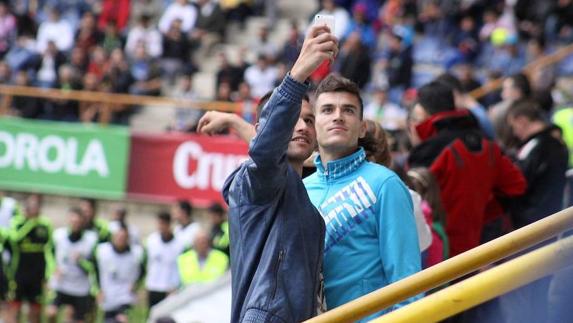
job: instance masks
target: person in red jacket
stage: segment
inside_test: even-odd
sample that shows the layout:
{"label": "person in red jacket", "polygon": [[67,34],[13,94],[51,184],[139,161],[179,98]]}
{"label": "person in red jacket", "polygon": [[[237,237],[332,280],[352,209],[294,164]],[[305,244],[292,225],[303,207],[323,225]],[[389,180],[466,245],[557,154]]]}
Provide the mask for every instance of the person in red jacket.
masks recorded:
{"label": "person in red jacket", "polygon": [[485,138],[480,129],[477,121],[468,110],[456,110],[452,90],[445,84],[434,81],[418,89],[418,102],[410,115],[410,129],[414,146],[408,160],[409,167],[428,167],[435,177],[440,188],[442,202],[446,212],[446,231],[450,245],[450,257],[462,253],[479,245],[486,214],[486,207],[491,198],[518,196],[526,190],[526,181],[520,170],[504,155],[495,143]]}

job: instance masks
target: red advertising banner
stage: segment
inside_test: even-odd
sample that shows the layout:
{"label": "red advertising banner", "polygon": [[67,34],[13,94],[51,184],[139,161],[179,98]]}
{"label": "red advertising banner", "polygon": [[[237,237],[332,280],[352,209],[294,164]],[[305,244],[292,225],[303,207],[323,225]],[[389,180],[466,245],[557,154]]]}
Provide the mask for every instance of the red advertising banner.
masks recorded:
{"label": "red advertising banner", "polygon": [[210,137],[197,135],[177,134],[157,134],[153,135],[136,133],[132,135],[127,195],[132,198],[167,202],[171,202],[177,199],[188,199],[200,206],[204,206],[213,201],[222,202],[221,190],[227,176],[238,167],[240,163],[247,158],[248,145],[238,139],[230,137]]}

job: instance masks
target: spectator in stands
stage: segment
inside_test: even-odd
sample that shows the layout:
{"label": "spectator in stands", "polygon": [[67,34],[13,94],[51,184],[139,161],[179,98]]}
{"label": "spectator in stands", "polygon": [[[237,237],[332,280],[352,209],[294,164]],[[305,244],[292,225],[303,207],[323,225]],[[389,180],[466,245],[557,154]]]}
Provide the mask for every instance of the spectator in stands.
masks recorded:
{"label": "spectator in stands", "polygon": [[227,55],[223,52],[218,53],[219,64],[219,68],[216,74],[216,88],[218,89],[221,83],[225,82],[229,83],[232,91],[238,91],[239,85],[243,80],[244,68],[240,66],[232,65],[229,61]]}
{"label": "spectator in stands", "polygon": [[462,93],[469,93],[477,88],[481,87],[481,82],[475,77],[473,65],[468,63],[462,63],[464,64],[459,64],[456,68],[457,73],[456,74],[461,84],[462,88]]}
{"label": "spectator in stands", "polygon": [[433,81],[418,89],[418,102],[410,115],[410,132],[415,146],[411,152],[408,161],[410,167],[428,167],[439,183],[442,202],[447,215],[446,228],[450,245],[450,256],[454,256],[479,245],[482,231],[486,216],[486,206],[492,197],[510,197],[522,194],[526,187],[526,182],[518,168],[503,154],[498,146],[484,137],[475,118],[466,110],[456,110],[454,96],[450,87],[438,81]]}
{"label": "spectator in stands", "polygon": [[33,38],[25,35],[19,35],[4,57],[5,60],[13,70],[29,69],[31,65],[36,54],[35,47],[35,42]]}
{"label": "spectator in stands", "polygon": [[[79,105],[77,101],[73,100],[67,100],[56,99],[52,100],[48,100],[44,105],[44,114],[42,117],[50,120],[65,121],[69,122],[78,121],[79,117]],[[58,80],[55,88],[63,90],[77,90],[81,89],[81,80],[79,80],[77,74],[70,65],[65,64],[60,66],[58,73]]]}
{"label": "spectator in stands", "polygon": [[490,140],[495,137],[493,126],[484,107],[476,101],[473,97],[468,94],[463,92],[462,84],[455,76],[449,73],[444,73],[436,78],[437,81],[447,86],[453,92],[455,105],[456,109],[466,109],[470,111],[472,115],[476,118],[483,133]]}
{"label": "spectator in stands", "polygon": [[179,19],[182,21],[181,27],[182,31],[186,33],[190,33],[195,26],[197,18],[197,8],[186,0],[175,0],[169,5],[163,14],[158,23],[159,29],[163,34],[167,33],[171,25],[174,20]]}
{"label": "spectator in stands", "polygon": [[133,82],[130,87],[129,92],[136,95],[150,95],[157,96],[161,94],[162,83],[160,67],[154,59],[148,55],[146,48],[142,43],[138,46],[136,46],[134,56],[131,63],[130,68],[131,75]]}
{"label": "spectator in stands", "polygon": [[109,61],[109,65],[106,73],[104,77],[110,85],[110,89],[112,93],[127,93],[131,85],[134,81],[130,71],[130,68],[124,53],[120,48],[115,48],[111,53]]}
{"label": "spectator in stands", "polygon": [[225,212],[224,208],[219,203],[215,202],[216,203],[211,204],[207,210],[209,219],[212,226],[211,229],[210,240],[214,248],[219,250],[223,252],[228,256],[230,256],[230,252],[229,248],[230,240],[229,234],[230,234],[229,228],[229,224]]}
{"label": "spectator in stands", "polygon": [[90,60],[88,66],[87,72],[92,74],[96,76],[100,81],[104,75],[107,71],[109,65],[108,60],[108,55],[104,49],[100,46],[95,46],[90,52]]}
{"label": "spectator in stands", "polygon": [[80,26],[75,35],[75,39],[74,48],[80,48],[86,52],[90,52],[92,48],[100,43],[103,37],[102,33],[97,29],[96,22],[94,14],[90,12],[86,12],[81,19]]}
{"label": "spectator in stands", "polygon": [[151,0],[131,0],[130,17],[130,21],[129,26],[133,26],[137,23],[137,19],[142,16],[145,15],[150,17],[153,24],[156,24],[164,10],[163,1]]}
{"label": "spectator in stands", "polygon": [[197,57],[205,57],[210,54],[214,46],[224,40],[225,34],[225,16],[218,2],[214,0],[197,0],[196,3],[198,7],[198,13],[196,25],[190,35],[193,43],[198,47]]}
{"label": "spectator in stands", "polygon": [[[203,110],[199,109],[178,108],[175,113],[176,114],[175,123],[172,127],[172,130],[182,132],[193,132],[196,130],[199,120],[203,114]],[[173,96],[176,98],[184,99],[188,101],[195,101],[199,99],[199,96],[193,88],[193,75],[183,75],[179,80],[178,85]]]}
{"label": "spectator in stands", "polygon": [[[308,32],[298,60],[279,87],[263,99],[258,108],[258,132],[249,149],[250,159],[245,162],[225,181],[223,195],[229,206],[229,218],[232,260],[232,321],[258,321],[279,320],[287,322],[303,321],[315,315],[322,306],[320,272],[324,225],[319,213],[311,204],[301,182],[303,163],[311,154],[314,147],[314,117],[307,100],[301,104],[307,88],[304,82],[323,60],[335,58],[337,50],[337,41],[324,26],[314,26]],[[200,132],[210,125],[207,114],[200,123]],[[299,201],[290,204],[286,201]],[[278,288],[270,289],[274,285]]]}
{"label": "spectator in stands", "polygon": [[285,64],[289,69],[294,64],[299,55],[302,43],[304,39],[299,30],[298,25],[296,21],[291,21],[289,33],[287,41],[284,44],[280,56],[280,61]]}
{"label": "spectator in stands", "polygon": [[[79,102],[79,118],[81,122],[96,122],[100,114],[100,109],[103,103],[97,102]],[[95,74],[91,73],[86,73],[82,79],[82,90],[87,91],[94,91],[106,92],[104,84],[100,84],[99,78]]]}
{"label": "spectator in stands", "polygon": [[335,36],[339,39],[343,39],[349,27],[350,21],[350,17],[349,13],[345,9],[338,6],[335,0],[322,0],[321,5],[322,9],[316,14],[325,15],[330,15],[334,16],[335,22],[335,30],[332,31]]}
{"label": "spectator in stands", "polygon": [[529,81],[526,75],[521,73],[510,76],[503,81],[501,96],[503,100],[489,109],[489,116],[493,124],[497,143],[505,150],[509,150],[514,149],[516,144],[517,144],[511,131],[507,126],[506,122],[507,118],[507,112],[510,106],[515,102],[519,100],[528,100],[531,95],[531,89]]}
{"label": "spectator in stands", "polygon": [[252,12],[251,1],[247,0],[220,0],[219,2],[224,13],[227,21],[237,21],[240,23],[241,29],[244,29],[245,20]]}
{"label": "spectator in stands", "polygon": [[353,17],[344,34],[344,38],[348,37],[351,33],[355,32],[359,33],[362,44],[371,50],[376,48],[376,35],[374,30],[367,18],[367,6],[361,2],[357,2],[354,6],[352,11]]}
{"label": "spectator in stands", "polygon": [[117,27],[113,24],[109,24],[105,27],[104,31],[100,45],[104,48],[107,53],[111,53],[114,49],[119,48],[124,48],[125,39],[119,34]]}
{"label": "spectator in stands", "polygon": [[181,25],[182,21],[178,19],[173,20],[167,33],[163,35],[163,46],[161,64],[163,74],[173,83],[178,73],[188,70],[187,66],[191,56],[191,43],[188,36],[182,32]]}
{"label": "spectator in stands", "polygon": [[407,174],[414,190],[419,193],[422,198],[422,203],[421,208],[427,222],[431,227],[432,236],[431,240],[431,244],[423,260],[423,268],[428,268],[444,260],[448,259],[449,248],[448,239],[445,229],[446,219],[446,214],[443,208],[440,195],[440,190],[435,178],[427,168],[415,168],[410,170]]}
{"label": "spectator in stands", "polygon": [[6,315],[9,322],[17,322],[20,317],[20,311],[24,302],[29,303],[29,308],[27,321],[33,323],[39,323],[44,289],[46,281],[47,267],[52,258],[52,225],[49,220],[40,215],[42,204],[41,195],[33,194],[26,197],[24,216],[15,218],[12,222],[10,232],[9,250],[12,273],[10,279],[9,288],[10,298]]}
{"label": "spectator in stands", "polygon": [[404,45],[402,37],[398,33],[391,32],[389,35],[388,49],[381,62],[386,74],[389,87],[389,100],[395,103],[400,103],[403,92],[411,86],[411,82],[413,71],[413,66],[412,47]]}
{"label": "spectator in stands", "polygon": [[89,61],[88,57],[87,52],[82,49],[78,47],[74,47],[71,51],[69,60],[69,64],[80,74],[82,75],[87,72]]}
{"label": "spectator in stands", "polygon": [[275,67],[271,65],[270,59],[268,56],[260,55],[257,59],[256,64],[251,66],[246,69],[244,74],[245,80],[251,88],[252,95],[256,98],[260,98],[264,95],[271,90],[274,83],[277,78],[278,71]]}
{"label": "spectator in stands", "polygon": [[217,280],[225,273],[229,266],[229,259],[226,254],[221,251],[212,248],[209,236],[205,231],[199,230],[195,236],[192,249],[180,255],[177,259],[179,274],[181,285],[186,286],[192,284],[205,283]]}
{"label": "spectator in stands", "polygon": [[71,306],[73,311],[73,322],[84,322],[90,309],[90,301],[89,297],[92,287],[90,277],[93,273],[87,264],[88,260],[97,244],[98,238],[95,232],[85,232],[83,225],[85,221],[80,209],[76,208],[72,208],[68,213],[69,219],[69,226],[60,228],[54,231],[53,241],[54,245],[55,263],[54,273],[51,278],[50,287],[56,292],[56,296],[47,309],[48,322],[57,322],[59,308],[66,306]]}
{"label": "spectator in stands", "polygon": [[368,49],[361,43],[359,32],[353,32],[347,36],[346,40],[342,46],[337,61],[337,67],[334,67],[340,74],[356,83],[362,89],[366,85],[370,78],[370,70],[371,60]]}
{"label": "spectator in stands", "polygon": [[[349,80],[332,74],[322,81],[316,91],[316,126],[319,154],[315,161],[317,172],[304,179],[304,183],[311,201],[322,214],[326,223],[326,231],[324,261],[324,271],[326,302],[331,309],[420,271],[420,252],[412,203],[409,192],[398,176],[384,167],[367,162],[364,149],[358,146],[358,140],[365,135],[366,127],[363,121],[363,106],[357,85]],[[368,318],[380,316],[381,312]],[[392,214],[402,214],[398,218]],[[415,297],[405,302],[414,301]],[[357,196],[367,196],[363,199]]]}
{"label": "spectator in stands", "polygon": [[119,230],[114,233],[110,242],[103,243],[98,245],[94,252],[93,263],[97,274],[96,275],[99,288],[98,302],[104,312],[105,321],[111,320],[113,322],[124,323],[128,323],[128,312],[137,300],[136,293],[139,286],[142,282],[145,274],[145,269],[144,250],[140,245],[129,245],[129,232],[125,226],[121,226]]}
{"label": "spectator in stands", "polygon": [[[21,96],[15,96],[12,100],[11,105],[11,109],[14,114],[19,117],[33,119],[40,117],[43,111],[42,106],[38,98],[33,97]],[[29,78],[28,74],[25,70],[21,70],[16,73],[14,82],[16,86],[30,86]]]}
{"label": "spectator in stands", "polygon": [[36,73],[36,80],[37,86],[45,88],[54,87],[57,85],[58,79],[58,72],[61,66],[65,63],[66,59],[65,55],[57,49],[55,42],[51,41],[48,41],[47,46],[42,55],[35,57],[32,67]]}
{"label": "spectator in stands", "polygon": [[130,29],[127,38],[125,49],[127,56],[134,57],[136,52],[137,47],[143,44],[147,50],[148,53],[151,57],[156,58],[162,54],[162,37],[160,32],[152,25],[150,16],[146,15],[142,15],[139,20],[138,24]]}
{"label": "spectator in stands", "polygon": [[562,209],[563,201],[563,195],[566,179],[565,175],[568,163],[568,154],[567,149],[560,138],[555,138],[555,128],[547,124],[546,115],[532,101],[516,101],[509,109],[507,115],[507,122],[513,133],[520,141],[519,150],[517,154],[517,163],[529,184],[525,194],[514,200],[511,210],[514,226],[518,228],[530,224]]}
{"label": "spectator in stands", "polygon": [[146,272],[147,272],[145,285],[148,297],[148,307],[151,308],[166,298],[171,293],[177,290],[180,284],[177,260],[179,256],[183,251],[183,246],[179,244],[173,233],[171,225],[171,215],[166,212],[162,212],[157,215],[157,231],[150,234],[146,241],[146,251],[147,255]]}
{"label": "spectator in stands", "polygon": [[10,12],[8,7],[6,3],[2,2],[0,5],[0,58],[1,60],[8,51],[13,43],[16,37],[17,32],[16,25],[16,20],[14,16]]}
{"label": "spectator in stands", "polygon": [[546,25],[547,31],[547,35],[550,40],[556,40],[560,42],[565,44],[570,42],[573,38],[573,1],[569,0],[559,0],[554,6],[552,12],[551,12]]}
{"label": "spectator in stands", "polygon": [[101,3],[101,11],[99,17],[98,26],[100,30],[104,30],[108,25],[112,24],[116,26],[119,31],[124,31],[128,25],[131,7],[130,0],[102,0]]}
{"label": "spectator in stands", "polygon": [[66,52],[71,49],[74,41],[74,37],[73,30],[69,23],[60,17],[60,12],[55,8],[51,8],[49,12],[48,20],[40,24],[38,31],[36,40],[37,44],[37,51],[42,53],[47,50],[50,41],[54,42],[58,50]]}
{"label": "spectator in stands", "polygon": [[82,198],[79,202],[79,206],[82,212],[85,217],[85,229],[93,231],[98,235],[98,242],[105,242],[109,241],[110,237],[110,233],[108,227],[108,223],[104,220],[98,217],[97,218],[96,200],[89,198]]}
{"label": "spectator in stands", "polygon": [[181,245],[182,245],[186,248],[192,248],[195,237],[197,233],[200,229],[200,223],[194,222],[192,217],[193,209],[191,203],[185,200],[180,200],[172,206],[171,212],[172,216],[177,222],[175,229],[175,236]]}
{"label": "spectator in stands", "polygon": [[111,217],[112,221],[110,221],[108,227],[111,235],[112,235],[119,230],[121,226],[125,226],[128,230],[129,236],[129,241],[131,245],[136,244],[140,244],[141,238],[140,240],[140,235],[138,227],[134,225],[128,223],[127,218],[128,212],[126,208],[122,206],[117,206],[113,211]]}
{"label": "spectator in stands", "polygon": [[364,114],[365,118],[372,120],[381,125],[386,130],[392,132],[398,131],[406,128],[406,123],[407,113],[403,108],[396,104],[388,101],[388,93],[386,89],[379,87],[374,89],[371,102],[364,107]]}
{"label": "spectator in stands", "polygon": [[230,85],[231,84],[227,82],[223,82],[219,84],[216,95],[216,101],[228,102],[232,102],[232,93]]}
{"label": "spectator in stands", "polygon": [[12,83],[12,71],[10,67],[6,62],[2,61],[0,61],[0,82],[4,84],[8,84]]}
{"label": "spectator in stands", "polygon": [[454,34],[452,42],[457,51],[456,56],[445,65],[449,67],[461,62],[473,62],[479,53],[480,47],[476,23],[473,17],[468,15],[461,18],[458,31]]}
{"label": "spectator in stands", "polygon": [[234,102],[240,103],[240,109],[239,113],[244,120],[252,124],[256,123],[256,111],[257,101],[253,98],[251,94],[251,90],[249,84],[243,81],[239,86],[239,90],[235,98],[234,97]]}
{"label": "spectator in stands", "polygon": [[[266,57],[269,63],[273,63],[278,58],[279,50],[276,44],[271,41],[269,35],[270,31],[268,26],[261,26],[258,32],[257,38],[253,40],[249,46],[249,51],[250,51],[259,57]],[[260,95],[262,95],[267,92],[265,92]]]}
{"label": "spectator in stands", "polygon": [[[512,201],[510,209],[514,227],[519,228],[528,225],[559,211],[563,208],[563,199],[566,180],[565,174],[568,163],[568,152],[561,139],[556,137],[554,128],[547,124],[546,115],[532,101],[517,101],[511,105],[507,113],[507,122],[513,133],[520,141],[519,150],[517,154],[517,163],[524,175],[529,185],[524,195]],[[552,277],[545,277],[532,283],[511,292],[501,297],[502,304],[506,310],[505,315],[508,323],[531,321],[541,322],[547,321],[548,309],[548,296],[549,286]]]}

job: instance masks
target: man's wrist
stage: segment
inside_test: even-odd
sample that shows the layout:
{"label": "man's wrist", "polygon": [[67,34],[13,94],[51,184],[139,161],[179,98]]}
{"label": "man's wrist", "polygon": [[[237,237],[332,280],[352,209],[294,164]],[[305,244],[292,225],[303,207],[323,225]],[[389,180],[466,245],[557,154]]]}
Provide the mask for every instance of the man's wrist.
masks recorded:
{"label": "man's wrist", "polygon": [[304,84],[306,81],[308,77],[308,76],[298,70],[297,69],[295,65],[291,70],[289,74],[292,79],[302,84]]}

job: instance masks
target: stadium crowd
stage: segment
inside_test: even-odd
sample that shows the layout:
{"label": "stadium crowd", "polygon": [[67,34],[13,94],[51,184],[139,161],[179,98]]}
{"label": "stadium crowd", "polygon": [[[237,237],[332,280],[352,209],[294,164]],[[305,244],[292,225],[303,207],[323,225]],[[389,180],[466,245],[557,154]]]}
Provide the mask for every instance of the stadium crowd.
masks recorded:
{"label": "stadium crowd", "polygon": [[[573,136],[571,91],[559,83],[573,72],[572,59],[520,72],[530,63],[573,41],[573,1],[507,1],[321,0],[318,13],[334,15],[340,50],[336,59],[324,61],[309,77],[313,90],[333,73],[351,80],[359,88],[360,112],[369,121],[366,136],[359,141],[367,160],[393,170],[407,186],[412,200],[418,244],[422,269],[552,214],[573,203],[573,191],[567,185],[566,171],[572,164]],[[201,61],[225,41],[226,27],[231,20],[242,26],[252,13],[276,15],[273,2],[196,0],[192,1],[117,0],[49,1],[0,1],[0,81],[6,84],[149,95],[168,94],[189,99],[204,98],[193,87],[194,73],[201,69]],[[212,232],[205,231],[191,218],[192,208],[188,202],[179,202],[170,212],[157,215],[157,231],[145,239],[137,234],[138,228],[125,225],[126,210],[116,210],[109,225],[98,219],[94,200],[84,199],[69,211],[69,227],[53,230],[50,222],[40,216],[41,197],[31,194],[22,204],[3,196],[0,212],[3,295],[9,302],[3,308],[6,322],[15,322],[23,300],[30,302],[31,322],[38,319],[45,291],[52,291],[45,313],[53,319],[62,305],[72,305],[75,322],[91,320],[97,303],[110,320],[127,321],[126,311],[134,304],[137,286],[147,289],[149,306],[153,306],[182,285],[216,279],[229,268],[229,229],[222,206],[210,207]],[[172,131],[195,132],[201,117],[221,120],[221,126],[202,133],[240,133],[237,122],[256,123],[259,99],[281,84],[299,57],[305,33],[295,20],[283,45],[272,40],[273,23],[260,28],[258,35],[233,64],[225,52],[218,52],[219,66],[216,73],[215,100],[241,103],[241,111],[228,115],[179,110]],[[570,274],[541,279],[490,304],[506,322],[562,322],[564,301],[571,298]],[[15,97],[11,104],[12,114],[26,118],[88,122],[95,121],[102,106],[68,101]],[[502,88],[475,99],[472,91],[497,77],[505,77]],[[137,110],[128,108],[114,113],[114,122],[126,124]],[[304,176],[326,171],[307,161]],[[462,321],[480,321],[478,311],[457,318]],[[338,295],[336,306],[356,296]],[[316,175],[306,181],[320,187]],[[341,264],[330,267],[345,272]],[[179,223],[172,231],[171,218]],[[257,58],[249,63],[249,54]]]}

